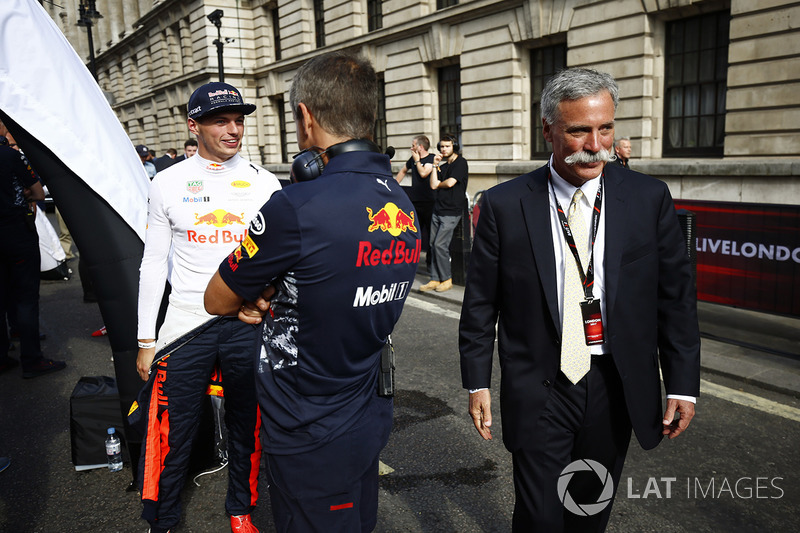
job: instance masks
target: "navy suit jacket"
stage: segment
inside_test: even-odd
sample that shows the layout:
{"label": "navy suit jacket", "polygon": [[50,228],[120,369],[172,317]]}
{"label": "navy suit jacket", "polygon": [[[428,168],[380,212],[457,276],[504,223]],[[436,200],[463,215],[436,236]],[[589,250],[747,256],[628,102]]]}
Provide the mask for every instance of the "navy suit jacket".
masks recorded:
{"label": "navy suit jacket", "polygon": [[[497,336],[501,376],[500,400],[504,443],[512,453],[534,438],[537,421],[559,372],[561,329],[546,166],[496,186],[484,194],[469,268],[459,330],[463,387],[470,389],[490,387],[494,344]],[[606,299],[605,334],[623,385],[628,414],[640,444],[646,449],[654,448],[661,439],[663,413],[659,371],[660,366],[668,394],[699,396],[700,347],[695,288],[685,242],[666,183],[615,165],[605,165],[605,251],[604,262]]]}

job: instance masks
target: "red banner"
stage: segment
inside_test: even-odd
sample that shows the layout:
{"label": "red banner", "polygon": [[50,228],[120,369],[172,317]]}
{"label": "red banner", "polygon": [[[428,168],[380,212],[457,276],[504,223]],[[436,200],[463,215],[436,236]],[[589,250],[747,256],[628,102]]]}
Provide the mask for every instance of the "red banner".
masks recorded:
{"label": "red banner", "polygon": [[696,217],[697,286],[699,300],[785,315],[800,316],[800,206],[681,200],[675,200],[676,208],[692,211]]}

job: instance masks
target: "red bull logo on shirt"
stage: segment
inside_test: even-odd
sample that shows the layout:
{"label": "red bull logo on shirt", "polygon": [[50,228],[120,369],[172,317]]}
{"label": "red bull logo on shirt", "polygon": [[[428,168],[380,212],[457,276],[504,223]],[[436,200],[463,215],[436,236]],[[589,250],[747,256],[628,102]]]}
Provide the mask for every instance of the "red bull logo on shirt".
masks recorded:
{"label": "red bull logo on shirt", "polygon": [[247,234],[247,228],[243,232],[228,230],[221,230],[217,229],[210,233],[203,233],[192,230],[187,230],[187,241],[202,244],[216,244],[220,243],[224,244],[241,243]]}
{"label": "red bull logo on shirt", "polygon": [[414,222],[415,216],[413,211],[408,215],[394,203],[390,202],[374,213],[370,207],[366,207],[366,209],[370,223],[368,229],[369,233],[380,229],[385,232],[389,233],[393,236],[397,236],[408,230],[414,232],[418,232]]}
{"label": "red bull logo on shirt", "polygon": [[202,224],[213,225],[217,227],[223,227],[234,224],[246,225],[243,219],[245,213],[241,213],[239,216],[221,209],[217,209],[204,215],[195,214],[196,221],[194,225],[198,225]]}
{"label": "red bull logo on shirt", "polygon": [[356,263],[356,267],[385,265],[409,263],[410,264],[419,262],[421,247],[421,240],[417,239],[413,249],[407,247],[403,241],[392,241],[387,249],[382,249],[374,245],[368,241],[360,241]]}

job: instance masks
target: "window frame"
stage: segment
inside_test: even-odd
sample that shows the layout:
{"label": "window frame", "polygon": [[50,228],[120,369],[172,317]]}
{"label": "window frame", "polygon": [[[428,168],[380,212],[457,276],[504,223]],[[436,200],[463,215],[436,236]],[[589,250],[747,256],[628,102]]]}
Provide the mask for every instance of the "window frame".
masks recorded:
{"label": "window frame", "polygon": [[[461,106],[462,102],[461,93],[461,72],[460,63],[455,63],[450,65],[439,67],[437,71],[438,104],[439,122],[439,138],[445,134],[455,135],[459,142],[459,146],[463,146],[462,137],[462,116]],[[449,100],[452,95],[452,102]],[[452,75],[457,72],[457,76]]]}
{"label": "window frame", "polygon": [[[531,127],[530,156],[532,160],[543,159],[548,159],[552,151],[552,145],[544,139],[541,109],[541,94],[546,83],[560,70],[567,67],[567,42],[560,42],[530,49],[530,99]],[[538,63],[543,68],[537,68]]]}
{"label": "window frame", "polygon": [[[722,157],[724,153],[728,59],[731,14],[729,10],[708,13],[667,22],[665,30],[663,136],[662,157]],[[673,146],[671,139],[679,135],[679,146]],[[703,141],[710,135],[712,144]]]}

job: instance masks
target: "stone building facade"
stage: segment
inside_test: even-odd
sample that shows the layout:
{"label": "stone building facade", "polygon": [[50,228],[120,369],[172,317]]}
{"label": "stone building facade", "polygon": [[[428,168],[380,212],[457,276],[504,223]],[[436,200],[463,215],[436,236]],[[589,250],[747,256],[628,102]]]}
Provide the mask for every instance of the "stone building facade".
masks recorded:
{"label": "stone building facade", "polygon": [[[168,146],[180,150],[187,136],[185,103],[194,88],[217,77],[216,29],[206,15],[221,8],[225,80],[240,88],[248,101],[258,103],[258,111],[248,121],[244,155],[285,176],[297,147],[287,95],[292,76],[300,64],[324,50],[351,49],[369,56],[381,77],[384,94],[376,130],[378,144],[397,146],[396,169],[409,157],[410,137],[423,133],[435,140],[444,130],[457,133],[470,168],[470,194],[537,167],[547,158],[537,107],[542,82],[560,66],[586,66],[610,72],[620,83],[621,99],[617,115],[617,134],[632,139],[634,168],[667,180],[676,198],[776,204],[800,204],[800,5],[790,0],[106,0],[96,0],[101,15],[93,27],[98,80],[134,144],[145,143],[161,154]],[[76,26],[79,0],[43,3],[83,59],[89,56],[86,29]]]}

